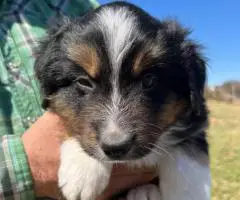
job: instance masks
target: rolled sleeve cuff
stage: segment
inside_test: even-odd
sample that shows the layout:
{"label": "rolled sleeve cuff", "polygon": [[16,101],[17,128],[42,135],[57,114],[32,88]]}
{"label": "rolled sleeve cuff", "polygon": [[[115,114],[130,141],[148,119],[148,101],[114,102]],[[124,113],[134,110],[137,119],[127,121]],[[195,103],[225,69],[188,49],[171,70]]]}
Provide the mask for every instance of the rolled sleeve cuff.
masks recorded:
{"label": "rolled sleeve cuff", "polygon": [[31,200],[35,199],[35,196],[33,188],[33,182],[27,158],[22,141],[20,136],[10,135],[4,135],[0,140],[0,198],[2,200],[13,200],[17,199],[24,200]]}

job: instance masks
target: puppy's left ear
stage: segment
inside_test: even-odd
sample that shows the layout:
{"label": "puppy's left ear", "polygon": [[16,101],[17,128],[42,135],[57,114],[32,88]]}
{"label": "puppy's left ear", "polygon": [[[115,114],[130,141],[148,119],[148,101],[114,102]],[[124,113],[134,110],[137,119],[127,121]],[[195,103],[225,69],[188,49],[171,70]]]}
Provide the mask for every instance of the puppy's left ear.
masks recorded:
{"label": "puppy's left ear", "polygon": [[[204,98],[204,91],[206,76],[206,63],[205,59],[201,53],[202,47],[192,40],[188,39],[188,37],[191,31],[185,28],[175,20],[169,19],[163,21],[161,25],[161,32],[164,36],[167,42],[167,46],[174,52],[180,52],[181,56],[181,63],[186,71],[188,78],[188,86],[190,90],[190,97],[193,113],[195,115],[200,115],[205,113]],[[178,59],[173,56],[172,60],[173,59]]]}
{"label": "puppy's left ear", "polygon": [[192,108],[194,113],[199,116],[205,113],[204,102],[205,104],[204,93],[206,78],[206,60],[201,53],[201,46],[190,40],[185,40],[181,45],[182,55],[184,62],[184,66],[187,71],[189,80],[190,95]]}

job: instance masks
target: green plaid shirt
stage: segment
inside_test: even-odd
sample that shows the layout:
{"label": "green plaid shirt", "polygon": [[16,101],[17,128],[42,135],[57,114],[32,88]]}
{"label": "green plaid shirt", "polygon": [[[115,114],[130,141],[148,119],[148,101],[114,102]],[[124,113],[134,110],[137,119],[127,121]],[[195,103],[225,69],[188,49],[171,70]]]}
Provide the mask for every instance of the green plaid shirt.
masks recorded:
{"label": "green plaid shirt", "polygon": [[43,112],[40,105],[39,89],[34,77],[33,66],[34,61],[33,48],[38,44],[35,42],[45,34],[47,25],[49,20],[60,15],[77,16],[82,15],[90,9],[97,7],[98,3],[94,0],[0,0],[0,200],[7,200],[14,199],[21,200],[28,200],[35,199],[33,188],[33,183],[27,160],[21,140],[21,136],[26,130]]}

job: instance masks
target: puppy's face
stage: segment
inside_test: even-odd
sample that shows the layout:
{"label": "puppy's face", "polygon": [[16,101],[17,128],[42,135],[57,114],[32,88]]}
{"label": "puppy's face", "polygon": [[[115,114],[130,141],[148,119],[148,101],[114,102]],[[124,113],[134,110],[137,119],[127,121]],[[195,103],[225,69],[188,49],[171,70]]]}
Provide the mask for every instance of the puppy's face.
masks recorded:
{"label": "puppy's face", "polygon": [[[200,123],[206,120],[204,101],[202,95],[205,78],[205,71],[204,62],[198,52],[198,48],[196,44],[187,39],[188,33],[174,21],[159,21],[153,18],[140,9],[132,5],[124,3],[115,3],[103,6],[79,19],[66,20],[59,29],[52,29],[45,41],[41,44],[35,67],[43,92],[45,105],[64,118],[70,136],[77,138],[86,152],[97,159],[112,161],[140,159],[148,154],[158,145],[172,140],[175,146],[180,141],[184,141],[192,135],[192,131],[186,134],[192,119]],[[201,126],[194,129],[194,133],[203,127]],[[185,130],[184,134],[179,130]]]}

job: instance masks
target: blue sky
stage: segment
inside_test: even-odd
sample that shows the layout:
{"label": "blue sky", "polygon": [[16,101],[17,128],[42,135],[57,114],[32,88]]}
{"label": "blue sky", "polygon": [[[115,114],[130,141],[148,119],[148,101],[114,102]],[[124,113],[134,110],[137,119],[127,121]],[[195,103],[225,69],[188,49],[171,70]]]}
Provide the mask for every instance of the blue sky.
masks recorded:
{"label": "blue sky", "polygon": [[[154,16],[160,19],[167,17],[175,17],[184,25],[193,29],[192,38],[196,39],[205,46],[205,55],[209,58],[208,75],[208,85],[213,86],[219,84],[228,79],[240,80],[240,0],[224,0],[220,1],[214,0],[203,0],[199,1],[195,0],[129,0],[129,2],[136,4],[147,11]],[[104,4],[102,3],[112,2],[108,0],[98,0],[99,3]]]}

